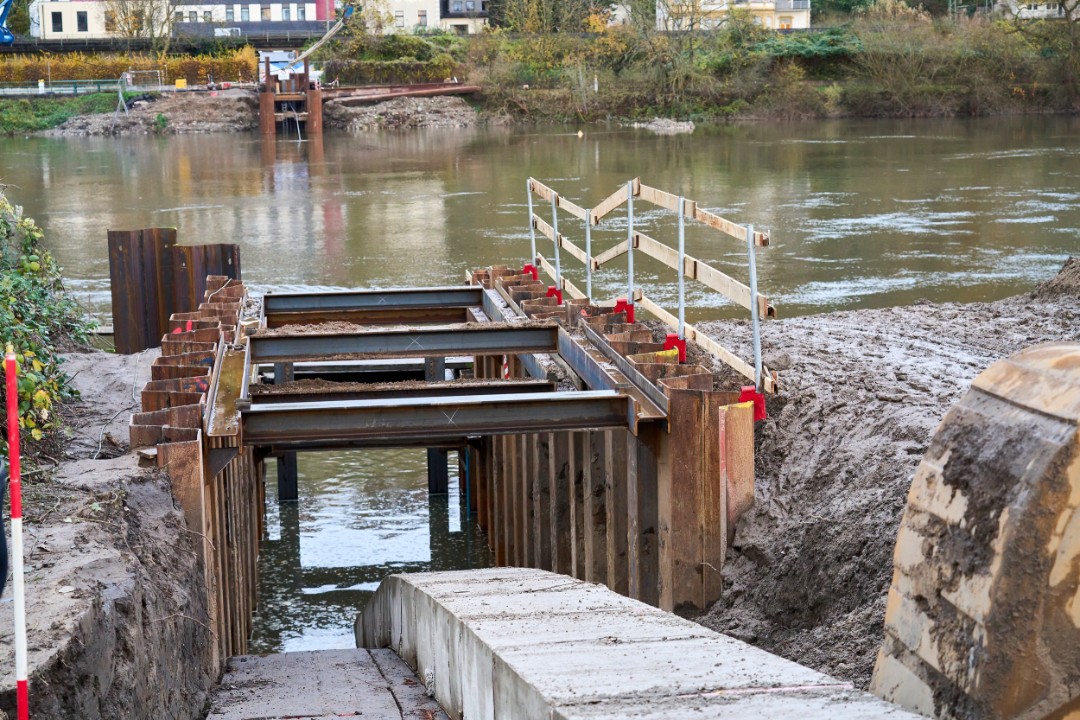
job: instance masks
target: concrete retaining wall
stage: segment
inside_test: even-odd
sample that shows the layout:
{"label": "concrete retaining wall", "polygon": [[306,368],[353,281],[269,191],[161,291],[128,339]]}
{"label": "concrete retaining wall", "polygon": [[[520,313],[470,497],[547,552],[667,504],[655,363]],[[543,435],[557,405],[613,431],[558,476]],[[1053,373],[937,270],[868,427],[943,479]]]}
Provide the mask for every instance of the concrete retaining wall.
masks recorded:
{"label": "concrete retaining wall", "polygon": [[389,576],[356,621],[357,645],[370,648],[391,647],[409,664],[453,719],[554,718],[565,720],[633,717],[644,719],[787,717],[841,719],[846,718],[917,717],[836,680],[600,586],[540,570],[502,568],[486,570]]}

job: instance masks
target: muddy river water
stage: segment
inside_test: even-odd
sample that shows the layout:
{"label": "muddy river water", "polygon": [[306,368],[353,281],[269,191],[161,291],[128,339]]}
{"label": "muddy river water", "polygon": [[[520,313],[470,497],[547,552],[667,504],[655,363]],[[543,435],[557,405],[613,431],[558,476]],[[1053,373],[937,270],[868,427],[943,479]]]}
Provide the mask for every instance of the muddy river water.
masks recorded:
{"label": "muddy river water", "polygon": [[[235,242],[241,245],[244,278],[258,290],[459,283],[467,269],[490,263],[523,263],[529,254],[525,177],[540,178],[583,206],[594,205],[631,177],[689,198],[731,219],[770,230],[774,244],[759,254],[759,284],[784,316],[833,310],[939,301],[991,300],[1023,291],[1058,269],[1067,255],[1080,253],[1080,119],[1038,117],[953,121],[849,121],[700,128],[692,135],[658,136],[642,130],[577,127],[488,128],[360,135],[327,135],[321,142],[265,141],[246,135],[113,139],[0,139],[0,181],[9,185],[7,195],[40,223],[74,290],[91,311],[110,322],[105,229],[176,226],[182,243]],[[279,509],[271,496],[263,558],[262,610],[252,647],[257,651],[349,646],[354,612],[388,571],[483,566],[490,562],[482,539],[463,521],[455,477],[449,498],[427,499],[423,451],[302,454],[299,505]],[[712,231],[690,227],[687,252],[745,279],[744,249]],[[639,258],[637,284],[670,308],[676,296],[674,274]],[[733,314],[732,309],[692,283],[687,286],[689,320]],[[672,214],[638,205],[637,228],[659,240],[675,240]],[[625,286],[625,263],[617,260],[593,281],[597,296],[612,297]],[[593,233],[595,252],[626,237],[625,214],[619,211]],[[573,240],[583,240],[581,224],[562,214],[559,229]],[[567,276],[584,286],[584,269],[567,258]]]}

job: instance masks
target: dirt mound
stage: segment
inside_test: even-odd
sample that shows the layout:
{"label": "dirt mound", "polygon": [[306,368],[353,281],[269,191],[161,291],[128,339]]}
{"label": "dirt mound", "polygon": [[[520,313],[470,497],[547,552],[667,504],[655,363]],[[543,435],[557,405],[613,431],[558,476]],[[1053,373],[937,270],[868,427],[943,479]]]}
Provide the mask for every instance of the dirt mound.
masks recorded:
{"label": "dirt mound", "polygon": [[1038,300],[1050,300],[1064,296],[1065,297],[1080,298],[1080,257],[1070,257],[1066,261],[1059,273],[1036,288],[1031,297]]}
{"label": "dirt mound", "polygon": [[[711,628],[745,640],[777,654],[867,687],[880,641],[896,533],[913,473],[943,415],[969,387],[973,378],[993,362],[1024,347],[1052,340],[1080,340],[1080,294],[1061,293],[1038,301],[1025,296],[987,304],[925,304],[908,307],[835,313],[767,322],[762,329],[766,364],[791,367],[781,374],[782,395],[768,400],[769,417],[757,430],[755,507],[741,520],[724,571],[724,597],[698,620]],[[722,338],[744,357],[750,356],[746,322],[712,322],[701,327],[709,335]],[[1062,286],[1073,262],[1054,280]]]}
{"label": "dirt mound", "polygon": [[170,92],[132,103],[127,114],[122,112],[80,116],[71,119],[57,127],[42,133],[51,136],[77,136],[175,134],[249,131],[258,127],[258,101],[255,92],[240,90],[215,92]]}
{"label": "dirt mound", "polygon": [[426,98],[398,98],[370,105],[346,105],[337,100],[324,103],[324,121],[327,127],[355,131],[435,127],[455,128],[477,125],[478,113],[460,97],[445,96]]}

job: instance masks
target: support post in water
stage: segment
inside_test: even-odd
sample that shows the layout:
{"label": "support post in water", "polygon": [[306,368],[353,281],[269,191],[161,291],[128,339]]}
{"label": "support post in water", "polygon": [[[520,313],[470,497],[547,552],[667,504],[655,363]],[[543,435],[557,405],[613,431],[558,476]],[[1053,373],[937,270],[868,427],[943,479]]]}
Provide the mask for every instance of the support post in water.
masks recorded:
{"label": "support post in water", "polygon": [[17,363],[14,352],[7,352],[5,359],[8,441],[11,497],[11,519],[13,592],[17,703],[18,720],[29,719],[28,698],[28,671],[25,608],[21,492],[20,446],[18,410]]}
{"label": "support post in water", "polygon": [[626,302],[628,306],[628,314],[627,321],[633,324],[634,284],[634,213],[633,190],[633,180],[627,182],[628,233],[627,235],[628,247],[628,292]]}
{"label": "support post in water", "polygon": [[592,265],[591,242],[591,210],[586,208],[585,215],[585,243],[586,265],[586,296],[589,302],[592,303]]}
{"label": "support post in water", "polygon": [[753,225],[747,225],[746,231],[748,258],[753,340],[755,379],[755,387],[759,393],[762,387],[762,362],[761,337],[757,283],[756,260]]}
{"label": "support post in water", "polygon": [[[283,452],[277,458],[278,502],[298,502],[298,465],[296,452]],[[274,363],[274,385],[279,386],[294,380],[293,363]]]}
{"label": "support post in water", "polygon": [[[448,494],[449,475],[448,468],[448,453],[445,449],[427,448],[427,457],[428,490],[430,495],[443,495]],[[431,357],[425,359],[424,364],[425,382],[440,382],[445,380],[446,368],[446,362],[444,357]]]}

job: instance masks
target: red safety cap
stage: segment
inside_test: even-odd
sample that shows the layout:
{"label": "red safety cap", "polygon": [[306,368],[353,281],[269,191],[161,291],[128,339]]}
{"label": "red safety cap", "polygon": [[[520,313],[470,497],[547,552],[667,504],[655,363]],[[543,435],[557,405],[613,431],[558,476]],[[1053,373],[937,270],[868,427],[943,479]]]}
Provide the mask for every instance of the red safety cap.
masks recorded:
{"label": "red safety cap", "polygon": [[627,317],[627,323],[634,323],[634,305],[628,302],[626,298],[617,298],[616,304],[613,311],[614,313],[625,312]]}
{"label": "red safety cap", "polygon": [[528,263],[523,266],[521,273],[523,275],[530,275],[533,277],[534,281],[538,281],[538,270],[532,263]]}
{"label": "red safety cap", "polygon": [[559,305],[563,305],[563,300],[562,291],[555,286],[549,286],[547,290],[546,297],[555,297]]}
{"label": "red safety cap", "polygon": [[740,393],[739,402],[753,402],[754,406],[754,422],[763,420],[767,417],[766,413],[765,398],[763,394],[757,391],[756,386],[743,386]]}
{"label": "red safety cap", "polygon": [[664,346],[664,350],[669,350],[675,348],[677,348],[679,352],[679,363],[686,364],[687,347],[686,340],[679,338],[678,334],[671,333],[666,335]]}

